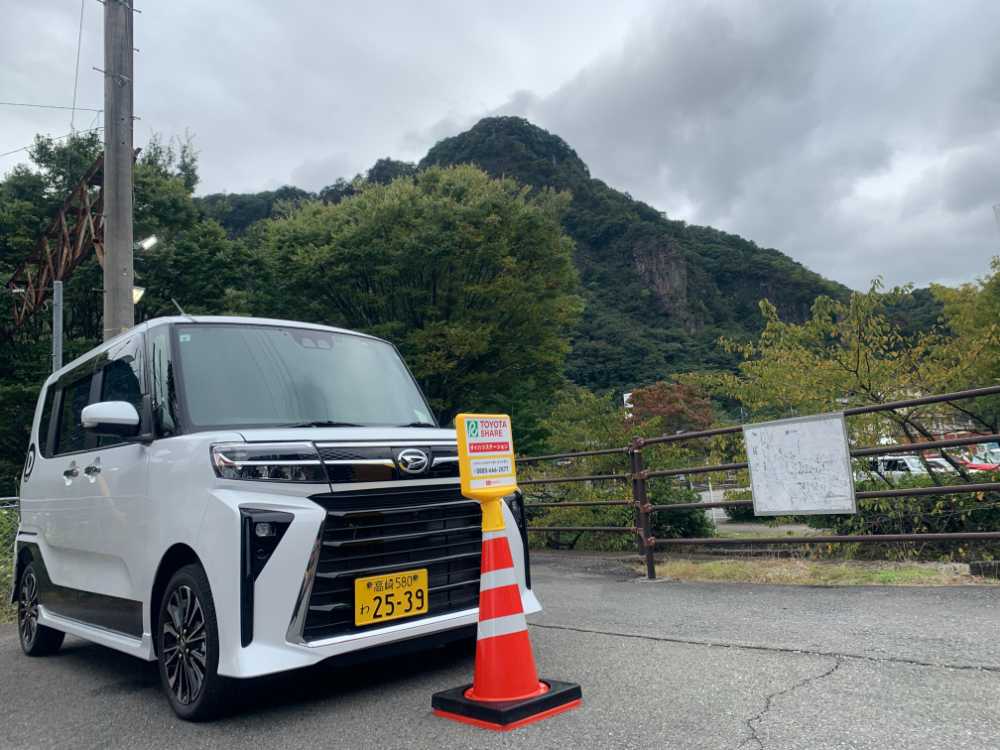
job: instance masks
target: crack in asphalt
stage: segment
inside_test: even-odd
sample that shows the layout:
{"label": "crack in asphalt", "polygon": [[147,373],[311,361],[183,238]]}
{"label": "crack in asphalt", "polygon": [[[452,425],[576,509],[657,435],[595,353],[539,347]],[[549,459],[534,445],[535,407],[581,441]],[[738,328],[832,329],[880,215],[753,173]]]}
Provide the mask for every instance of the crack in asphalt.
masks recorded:
{"label": "crack in asphalt", "polygon": [[937,663],[902,657],[879,657],[860,654],[855,654],[754,644],[748,644],[673,637],[592,629],[561,625],[534,623],[529,623],[530,627],[576,632],[587,634],[613,636],[687,645],[693,645],[767,652],[804,655],[837,659],[850,659],[882,664],[886,663],[933,668],[1000,674],[1000,666]]}
{"label": "crack in asphalt", "polygon": [[756,714],[745,721],[748,730],[750,735],[737,746],[737,750],[740,750],[751,743],[756,743],[757,750],[765,750],[765,744],[759,733],[759,726],[770,711],[774,701],[778,698],[789,694],[805,686],[823,679],[832,675],[838,670],[843,662],[843,658],[834,657],[834,663],[831,667],[820,674],[807,677],[784,689],[773,692],[766,696],[763,708]]}

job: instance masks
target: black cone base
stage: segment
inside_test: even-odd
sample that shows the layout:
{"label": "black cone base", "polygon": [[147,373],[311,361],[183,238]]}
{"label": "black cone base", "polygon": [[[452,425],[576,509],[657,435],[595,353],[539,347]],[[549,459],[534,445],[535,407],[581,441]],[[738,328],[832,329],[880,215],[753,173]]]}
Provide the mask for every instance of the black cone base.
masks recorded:
{"label": "black cone base", "polygon": [[483,728],[505,731],[569,710],[579,705],[582,699],[582,689],[578,684],[542,679],[549,689],[545,694],[522,700],[480,702],[464,697],[471,684],[435,693],[432,697],[432,710],[437,715]]}

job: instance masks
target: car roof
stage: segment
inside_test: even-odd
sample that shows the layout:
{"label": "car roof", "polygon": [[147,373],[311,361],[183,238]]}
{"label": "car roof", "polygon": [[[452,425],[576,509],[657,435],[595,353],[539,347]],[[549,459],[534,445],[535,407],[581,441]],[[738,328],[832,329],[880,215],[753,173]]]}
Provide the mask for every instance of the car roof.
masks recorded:
{"label": "car roof", "polygon": [[158,317],[145,321],[89,350],[50,375],[45,382],[46,386],[85,361],[109,349],[131,336],[160,326],[174,324],[220,324],[278,326],[324,331],[358,336],[381,341],[385,340],[370,335],[347,329],[313,323],[280,319],[240,316],[183,315]]}

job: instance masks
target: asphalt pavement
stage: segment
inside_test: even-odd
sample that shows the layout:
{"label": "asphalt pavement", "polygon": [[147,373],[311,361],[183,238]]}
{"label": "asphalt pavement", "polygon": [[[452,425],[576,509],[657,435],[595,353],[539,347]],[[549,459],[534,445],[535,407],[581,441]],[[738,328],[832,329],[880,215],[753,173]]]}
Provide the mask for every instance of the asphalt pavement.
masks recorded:
{"label": "asphalt pavement", "polygon": [[642,581],[620,564],[593,556],[534,555],[534,584],[546,610],[529,619],[541,675],[582,683],[585,701],[580,709],[507,734],[495,734],[435,718],[430,712],[431,693],[471,680],[472,655],[451,650],[348,669],[321,667],[243,683],[239,711],[210,725],[193,725],[176,720],[159,690],[155,666],[72,638],[55,657],[29,659],[19,653],[14,626],[0,626],[0,747],[9,748],[330,748],[592,748],[765,749],[892,748],[997,750],[1000,741],[1000,587],[894,588],[823,588]]}

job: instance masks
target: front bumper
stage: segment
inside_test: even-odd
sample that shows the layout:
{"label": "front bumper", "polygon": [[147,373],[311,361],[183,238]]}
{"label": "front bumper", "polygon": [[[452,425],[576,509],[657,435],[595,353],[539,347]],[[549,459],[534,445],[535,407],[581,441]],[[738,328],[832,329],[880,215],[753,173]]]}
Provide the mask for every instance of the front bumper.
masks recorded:
{"label": "front bumper", "polygon": [[[327,659],[365,650],[365,657],[378,658],[391,645],[415,639],[431,645],[439,633],[442,643],[451,639],[455,631],[472,627],[478,622],[477,607],[390,622],[385,625],[331,636],[308,639],[303,633],[316,572],[326,510],[305,498],[253,494],[238,498],[225,489],[225,502],[215,506],[218,513],[223,506],[276,510],[292,514],[293,520],[277,547],[253,584],[252,639],[246,646],[241,645],[241,601],[238,585],[214,585],[218,575],[227,575],[230,581],[236,582],[232,554],[222,555],[218,544],[213,557],[229,557],[226,563],[214,560],[215,576],[211,573],[220,633],[219,674],[239,678],[252,677],[311,665]],[[537,599],[525,583],[526,564],[522,539],[510,509],[504,508],[511,550],[519,579],[524,610],[529,614],[542,609]],[[232,549],[237,558],[240,550]]]}

